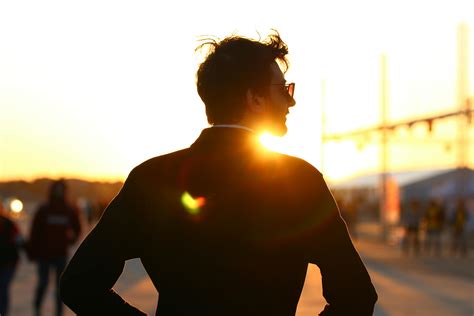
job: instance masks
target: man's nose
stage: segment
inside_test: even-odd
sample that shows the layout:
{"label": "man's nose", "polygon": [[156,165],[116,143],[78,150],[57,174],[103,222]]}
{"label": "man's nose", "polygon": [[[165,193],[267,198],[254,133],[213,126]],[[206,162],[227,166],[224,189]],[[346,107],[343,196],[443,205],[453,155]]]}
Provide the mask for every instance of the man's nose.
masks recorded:
{"label": "man's nose", "polygon": [[288,107],[292,107],[295,106],[296,102],[294,98],[295,97],[290,96],[289,100]]}

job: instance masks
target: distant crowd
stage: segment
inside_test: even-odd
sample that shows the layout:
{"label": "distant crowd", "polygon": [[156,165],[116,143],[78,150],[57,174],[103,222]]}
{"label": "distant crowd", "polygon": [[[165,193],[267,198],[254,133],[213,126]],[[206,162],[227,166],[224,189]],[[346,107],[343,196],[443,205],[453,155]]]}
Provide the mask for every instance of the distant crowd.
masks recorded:
{"label": "distant crowd", "polygon": [[31,302],[35,316],[41,315],[42,307],[50,277],[50,271],[53,270],[55,275],[56,294],[55,303],[55,316],[61,316],[63,312],[63,305],[60,299],[58,287],[60,276],[66,265],[70,246],[76,242],[81,234],[82,228],[79,209],[67,199],[67,186],[64,180],[53,181],[50,187],[48,199],[37,208],[32,221],[28,238],[24,237],[15,221],[11,219],[0,200],[0,316],[9,315],[9,290],[20,258],[19,253],[24,250],[28,259],[37,265],[37,280],[34,301]]}
{"label": "distant crowd", "polygon": [[[404,229],[404,237],[402,241],[402,248],[406,254],[412,252],[416,255],[421,252],[438,256],[441,256],[444,251],[443,246],[443,236],[449,235],[449,249],[447,249],[452,256],[459,256],[466,257],[468,250],[468,224],[470,215],[467,208],[466,201],[460,197],[453,205],[448,205],[439,200],[431,199],[426,204],[414,199],[402,206],[401,223]],[[421,241],[423,236],[423,244]]]}
{"label": "distant crowd", "polygon": [[[400,243],[402,249],[405,254],[412,254],[417,255],[421,254],[439,256],[447,253],[452,256],[457,256],[464,257],[468,254],[470,223],[472,219],[465,199],[459,198],[454,201],[447,202],[440,199],[433,199],[422,201],[416,199],[412,199],[401,204],[398,223],[390,223],[391,228],[398,227],[402,228]],[[358,235],[358,231],[357,227],[363,215],[367,216],[380,220],[379,215],[379,203],[368,203],[367,200],[360,196],[355,199],[345,199],[341,196],[336,196],[341,213],[345,221],[353,239],[357,239]]]}

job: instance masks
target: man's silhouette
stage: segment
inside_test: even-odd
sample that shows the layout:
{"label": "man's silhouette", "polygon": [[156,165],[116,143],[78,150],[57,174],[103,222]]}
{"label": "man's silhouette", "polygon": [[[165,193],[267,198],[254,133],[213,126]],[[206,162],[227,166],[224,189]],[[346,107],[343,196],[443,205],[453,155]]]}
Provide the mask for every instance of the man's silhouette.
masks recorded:
{"label": "man's silhouette", "polygon": [[133,169],[120,192],[107,208],[99,222],[77,251],[62,277],[61,292],[64,302],[79,315],[143,315],[140,311],[124,301],[112,288],[128,259],[139,257],[160,295],[156,315],[294,315],[304,282],[308,263],[318,264],[322,274],[324,296],[327,302],[323,315],[371,315],[377,296],[368,274],[350,239],[344,222],[322,176],[313,166],[301,159],[263,150],[257,143],[257,135],[264,130],[279,135],[286,134],[286,115],[295,102],[293,98],[294,84],[287,84],[278,64],[286,68],[287,47],[277,33],[264,42],[233,36],[219,42],[209,41],[211,51],[197,72],[197,90],[205,105],[210,128],[204,130],[189,148],[151,159]]}

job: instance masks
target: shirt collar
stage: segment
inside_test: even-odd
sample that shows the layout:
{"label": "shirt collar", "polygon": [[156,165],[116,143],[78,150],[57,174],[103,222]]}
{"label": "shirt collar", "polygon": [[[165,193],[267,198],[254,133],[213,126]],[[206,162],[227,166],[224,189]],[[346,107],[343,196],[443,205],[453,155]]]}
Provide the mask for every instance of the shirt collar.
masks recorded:
{"label": "shirt collar", "polygon": [[254,131],[254,130],[248,127],[242,125],[234,124],[216,124],[218,125],[213,125],[212,128],[237,128],[241,129],[246,130],[253,133]]}

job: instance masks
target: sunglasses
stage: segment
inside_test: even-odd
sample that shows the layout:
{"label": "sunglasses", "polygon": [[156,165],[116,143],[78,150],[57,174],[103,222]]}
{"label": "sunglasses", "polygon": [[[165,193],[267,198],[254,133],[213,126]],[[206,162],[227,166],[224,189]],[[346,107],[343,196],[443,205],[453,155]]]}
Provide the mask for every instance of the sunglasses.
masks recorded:
{"label": "sunglasses", "polygon": [[295,83],[290,83],[286,84],[271,84],[274,85],[284,86],[285,89],[289,96],[293,98],[295,89]]}

